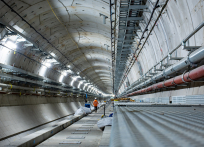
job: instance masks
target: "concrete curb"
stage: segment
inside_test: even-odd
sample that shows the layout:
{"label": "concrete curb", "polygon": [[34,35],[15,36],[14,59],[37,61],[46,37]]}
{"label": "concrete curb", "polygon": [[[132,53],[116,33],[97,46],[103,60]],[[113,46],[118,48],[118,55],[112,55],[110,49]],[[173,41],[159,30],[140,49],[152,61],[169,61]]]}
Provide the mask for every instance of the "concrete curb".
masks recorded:
{"label": "concrete curb", "polygon": [[35,146],[47,139],[64,129],[66,128],[75,122],[79,120],[85,116],[87,116],[83,114],[83,115],[78,116],[74,116],[69,120],[64,120],[60,122],[58,122],[55,126],[51,127],[47,127],[43,129],[31,134],[20,139],[14,142],[11,142],[9,146],[14,147],[28,147],[28,146],[30,147]]}

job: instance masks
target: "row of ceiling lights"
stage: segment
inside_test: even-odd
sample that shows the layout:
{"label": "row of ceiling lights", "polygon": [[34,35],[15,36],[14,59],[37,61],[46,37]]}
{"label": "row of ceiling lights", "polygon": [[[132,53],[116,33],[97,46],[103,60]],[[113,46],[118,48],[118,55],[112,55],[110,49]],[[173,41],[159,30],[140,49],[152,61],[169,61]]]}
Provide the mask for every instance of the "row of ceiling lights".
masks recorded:
{"label": "row of ceiling lights", "polygon": [[[78,71],[76,75],[71,69],[71,65],[67,65],[67,70],[60,71],[61,75],[59,78],[59,82],[62,83],[64,77],[67,76],[68,73],[71,73],[72,75],[72,80],[70,84],[72,87],[73,85],[73,83],[79,79],[83,79],[78,81],[80,81],[78,87],[80,89],[81,84],[85,83],[84,84],[83,90],[85,90],[86,86],[88,86],[87,91],[87,92],[89,91],[93,93],[99,94],[100,92],[102,95],[106,94],[101,91],[95,86],[82,78],[79,74],[79,72]],[[28,42],[26,39],[18,35],[11,35],[13,36],[8,36],[1,40],[1,43],[10,49],[14,50],[14,54],[15,53],[17,48],[18,48],[17,43],[22,42]],[[45,59],[42,63],[44,66],[41,67],[39,75],[44,76],[45,72],[46,72],[47,68],[51,68],[51,66],[57,63],[58,63],[56,59],[54,59],[56,55],[54,53],[50,53],[50,56],[51,54],[52,58]],[[33,46],[33,44],[29,42],[29,44]],[[3,48],[3,50],[7,50],[7,48]],[[5,57],[6,59],[6,56]]]}

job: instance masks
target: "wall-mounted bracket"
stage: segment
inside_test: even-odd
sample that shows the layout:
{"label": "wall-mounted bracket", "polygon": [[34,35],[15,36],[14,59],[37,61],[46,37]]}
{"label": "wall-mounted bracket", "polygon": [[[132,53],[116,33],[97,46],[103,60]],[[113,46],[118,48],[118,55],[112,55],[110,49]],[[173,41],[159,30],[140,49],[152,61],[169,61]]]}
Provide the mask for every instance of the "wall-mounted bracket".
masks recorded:
{"label": "wall-mounted bracket", "polygon": [[188,51],[190,51],[191,52],[196,50],[200,48],[202,46],[186,46],[186,42],[182,42],[182,49]]}
{"label": "wall-mounted bracket", "polygon": [[41,56],[43,56],[41,57],[47,56],[46,52],[42,52]]}
{"label": "wall-mounted bracket", "polygon": [[33,51],[40,51],[40,49],[38,48],[37,48],[34,47],[29,50]]}
{"label": "wall-mounted bracket", "polygon": [[182,57],[172,57],[171,53],[170,55],[169,53],[168,56],[169,60],[180,60],[184,58]]}
{"label": "wall-mounted bracket", "polygon": [[99,13],[99,15],[103,17],[103,23],[106,24],[106,19],[109,17],[103,14]]}
{"label": "wall-mounted bracket", "polygon": [[156,75],[157,73],[150,72],[152,71],[150,69],[149,74],[152,75]]}
{"label": "wall-mounted bracket", "polygon": [[108,50],[109,45],[105,44],[103,45],[106,46],[106,50]]}

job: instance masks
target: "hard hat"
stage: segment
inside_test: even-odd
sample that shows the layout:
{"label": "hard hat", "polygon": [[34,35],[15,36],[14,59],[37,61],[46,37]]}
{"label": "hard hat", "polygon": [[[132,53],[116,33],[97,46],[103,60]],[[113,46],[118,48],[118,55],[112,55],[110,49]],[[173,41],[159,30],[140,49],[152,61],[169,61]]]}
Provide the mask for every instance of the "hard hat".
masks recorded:
{"label": "hard hat", "polygon": [[96,97],[95,100],[97,99]]}

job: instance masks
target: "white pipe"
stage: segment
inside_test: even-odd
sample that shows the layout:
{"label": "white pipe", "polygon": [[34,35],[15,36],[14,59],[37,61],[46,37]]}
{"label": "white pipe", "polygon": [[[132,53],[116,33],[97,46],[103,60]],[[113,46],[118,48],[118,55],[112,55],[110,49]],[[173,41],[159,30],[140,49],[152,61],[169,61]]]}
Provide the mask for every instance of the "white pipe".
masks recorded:
{"label": "white pipe", "polygon": [[165,76],[169,76],[185,68],[191,64],[193,64],[197,63],[203,59],[204,59],[204,46],[201,47],[192,53],[188,56],[184,58],[178,62],[164,70],[151,78],[140,84],[136,86],[135,86],[129,90],[128,89],[127,93],[131,92],[135,89],[137,89],[141,87],[145,86],[149,84],[153,81],[159,80],[165,77]]}

